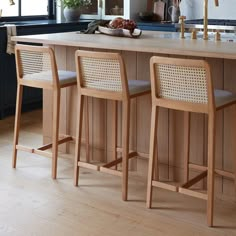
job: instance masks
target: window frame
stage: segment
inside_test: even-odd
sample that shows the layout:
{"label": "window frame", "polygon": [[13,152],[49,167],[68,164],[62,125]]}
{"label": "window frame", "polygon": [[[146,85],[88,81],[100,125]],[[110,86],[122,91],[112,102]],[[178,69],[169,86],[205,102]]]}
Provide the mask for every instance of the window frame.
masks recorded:
{"label": "window frame", "polygon": [[46,15],[41,15],[23,16],[21,14],[21,0],[19,0],[18,16],[10,16],[4,17],[3,15],[0,19],[0,21],[22,21],[31,20],[29,21],[38,20],[45,20],[56,19],[56,1],[54,0],[48,0],[48,14]]}

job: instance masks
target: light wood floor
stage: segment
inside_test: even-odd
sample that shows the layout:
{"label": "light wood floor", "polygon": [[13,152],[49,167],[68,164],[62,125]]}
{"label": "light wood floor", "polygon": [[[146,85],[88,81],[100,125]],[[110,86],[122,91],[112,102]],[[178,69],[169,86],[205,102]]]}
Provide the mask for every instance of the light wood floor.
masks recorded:
{"label": "light wood floor", "polygon": [[[51,179],[51,161],[47,158],[20,152],[16,170],[11,168],[13,128],[13,116],[0,122],[0,235],[7,236],[23,235],[70,236],[76,235],[83,236],[87,235],[96,236],[126,236],[190,235],[236,235],[236,201],[230,201],[216,200],[215,227],[211,228],[206,227],[205,201],[158,189],[154,190],[154,209],[145,209],[146,179],[135,173],[130,173],[129,194],[129,201],[124,203],[121,199],[121,185],[118,177],[82,170],[81,176],[80,187],[74,187],[72,178],[73,174],[73,158],[62,154],[58,164],[58,179],[55,181]],[[41,111],[23,114],[21,138],[24,143],[32,144],[40,142],[41,124]]]}

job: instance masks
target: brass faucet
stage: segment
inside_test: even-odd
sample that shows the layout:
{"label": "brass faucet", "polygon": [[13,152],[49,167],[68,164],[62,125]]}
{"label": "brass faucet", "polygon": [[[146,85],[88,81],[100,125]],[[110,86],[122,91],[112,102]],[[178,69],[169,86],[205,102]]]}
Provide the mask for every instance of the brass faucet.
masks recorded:
{"label": "brass faucet", "polygon": [[[208,0],[204,0],[204,7],[203,5],[204,11],[203,11],[204,13],[204,33],[203,38],[204,40],[208,40]],[[219,6],[219,1],[217,0],[215,0],[215,6]]]}
{"label": "brass faucet", "polygon": [[181,25],[181,31],[180,38],[184,39],[185,38],[184,33],[184,29],[185,31],[184,26],[184,20],[187,18],[184,16],[179,16],[179,20]]}

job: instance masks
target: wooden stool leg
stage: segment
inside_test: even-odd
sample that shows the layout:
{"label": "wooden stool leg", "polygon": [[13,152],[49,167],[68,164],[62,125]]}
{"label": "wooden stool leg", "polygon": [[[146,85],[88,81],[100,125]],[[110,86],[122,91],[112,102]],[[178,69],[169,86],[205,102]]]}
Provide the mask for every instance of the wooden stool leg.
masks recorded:
{"label": "wooden stool leg", "polygon": [[123,105],[122,118],[122,198],[125,202],[127,200],[128,190],[128,164],[129,146],[129,137],[130,109],[130,101],[123,101],[122,107]]}
{"label": "wooden stool leg", "polygon": [[151,128],[150,139],[149,158],[148,179],[147,188],[147,198],[146,200],[147,208],[151,208],[152,198],[152,191],[153,189],[152,184],[154,168],[154,164],[157,169],[159,167],[157,155],[156,156],[156,162],[155,159],[155,154],[158,154],[156,153],[155,152],[155,146],[157,138],[157,126],[158,114],[158,110],[157,106],[153,105],[152,107],[151,118]]}
{"label": "wooden stool leg", "polygon": [[234,157],[234,181],[235,193],[236,195],[236,157]]}
{"label": "wooden stool leg", "polygon": [[74,185],[77,186],[78,186],[79,168],[78,163],[80,160],[80,147],[81,145],[82,129],[83,113],[84,97],[83,95],[78,95],[78,103],[77,120],[76,124],[77,128],[76,129],[76,141],[75,154],[74,171]]}
{"label": "wooden stool leg", "polygon": [[15,168],[16,168],[17,156],[17,152],[16,145],[18,144],[19,136],[20,125],[21,111],[22,103],[23,87],[22,85],[18,85],[17,88],[16,106],[15,121],[14,133],[13,148],[13,152],[12,167]]}
{"label": "wooden stool leg", "polygon": [[190,112],[184,112],[184,182],[187,182],[189,179],[189,159],[190,141]]}
{"label": "wooden stool leg", "polygon": [[214,194],[214,181],[215,159],[214,155],[215,147],[215,116],[214,112],[210,112],[209,114],[208,121],[208,166],[207,185],[207,193],[208,197],[207,202],[207,220],[208,226],[213,226],[213,222]]}
{"label": "wooden stool leg", "polygon": [[85,115],[85,135],[86,151],[86,162],[88,163],[90,162],[90,158],[89,143],[89,108],[88,97],[85,97],[84,99]]}
{"label": "wooden stool leg", "polygon": [[158,181],[159,181],[159,173],[158,158],[156,158],[158,154],[157,145],[155,142],[154,147],[154,165],[153,176],[153,180]]}
{"label": "wooden stool leg", "polygon": [[60,89],[58,89],[53,91],[53,125],[52,144],[52,178],[55,179],[56,179],[57,175],[57,168],[58,150],[59,131],[60,107]]}
{"label": "wooden stool leg", "polygon": [[[234,170],[233,168],[234,172],[234,180],[235,194],[236,196],[236,155],[233,160]],[[233,116],[235,120],[236,117],[236,105],[234,105],[233,108]],[[233,125],[234,129],[234,132],[232,133],[236,134],[236,125]],[[236,149],[235,147],[234,150]]]}
{"label": "wooden stool leg", "polygon": [[[112,138],[112,150],[113,150],[112,154],[113,160],[117,160],[117,153],[116,149],[117,145],[117,101],[113,101],[112,108],[112,135],[113,133]],[[115,169],[117,170],[117,165],[115,165]]]}

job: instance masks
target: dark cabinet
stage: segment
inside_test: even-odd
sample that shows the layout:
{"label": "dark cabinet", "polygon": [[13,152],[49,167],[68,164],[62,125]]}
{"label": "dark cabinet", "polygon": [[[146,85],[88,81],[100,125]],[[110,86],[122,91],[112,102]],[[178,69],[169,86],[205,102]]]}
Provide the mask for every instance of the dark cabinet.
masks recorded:
{"label": "dark cabinet", "polygon": [[[7,42],[6,29],[5,27],[0,27],[0,120],[7,116],[15,114],[16,93],[17,81],[16,77],[15,58],[14,54],[10,55],[6,53],[6,46]],[[33,34],[54,33],[61,32],[78,31],[82,29],[86,29],[88,22],[76,23],[69,23],[58,24],[51,22],[53,23],[41,24],[30,24],[17,26],[17,35],[29,35]],[[34,88],[24,87],[23,98],[22,111],[26,111],[42,107],[42,90]]]}

